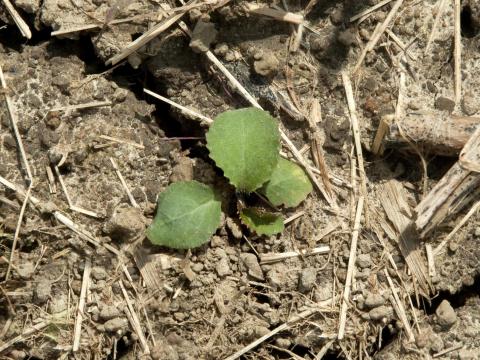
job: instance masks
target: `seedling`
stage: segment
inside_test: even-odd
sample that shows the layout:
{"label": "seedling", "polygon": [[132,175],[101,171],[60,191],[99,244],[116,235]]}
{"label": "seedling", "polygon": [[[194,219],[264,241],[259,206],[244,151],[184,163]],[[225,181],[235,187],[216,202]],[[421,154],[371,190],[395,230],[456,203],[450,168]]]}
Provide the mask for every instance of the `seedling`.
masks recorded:
{"label": "seedling", "polygon": [[[206,135],[207,145],[211,157],[219,168],[223,170],[224,175],[240,194],[249,194],[256,191],[262,194],[275,206],[294,207],[299,205],[312,190],[312,186],[303,169],[294,163],[279,157],[280,135],[277,121],[266,112],[255,107],[223,112],[216,118]],[[147,236],[152,243],[178,249],[185,249],[199,246],[208,241],[220,224],[221,204],[217,198],[213,189],[196,181],[173,183],[159,197],[156,217],[147,231]],[[260,235],[273,235],[284,231],[283,219],[281,215],[256,208],[249,208],[242,205],[239,209],[240,220],[252,231]]]}

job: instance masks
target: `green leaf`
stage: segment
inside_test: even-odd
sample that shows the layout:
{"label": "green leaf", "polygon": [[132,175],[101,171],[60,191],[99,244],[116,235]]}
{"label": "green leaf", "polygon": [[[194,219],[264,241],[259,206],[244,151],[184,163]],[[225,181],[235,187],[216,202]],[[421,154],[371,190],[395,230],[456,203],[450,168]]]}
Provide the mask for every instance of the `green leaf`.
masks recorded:
{"label": "green leaf", "polygon": [[252,192],[268,181],[278,162],[279,157],[280,137],[277,121],[265,111],[255,108],[246,108],[222,113],[217,117],[206,135],[207,143],[211,158],[215,161],[216,165],[223,170],[224,174],[237,189],[248,192]]}
{"label": "green leaf", "polygon": [[147,230],[147,236],[152,243],[155,244],[177,249],[187,249],[197,247],[207,242],[220,224],[221,210],[221,202],[217,200],[214,192],[210,187],[195,181],[189,181],[187,182],[179,182],[172,184],[163,192],[159,196],[158,200],[157,213],[152,223]]}
{"label": "green leaf", "polygon": [[251,230],[255,232],[259,235],[272,235],[277,234],[282,232],[284,228],[284,225],[282,217],[272,213],[260,211],[259,209],[251,208],[246,208],[241,210],[240,214],[240,218],[245,225]]}
{"label": "green leaf", "polygon": [[272,174],[269,182],[265,184],[261,191],[274,206],[284,205],[287,207],[295,207],[303,201],[312,190],[312,184],[302,168],[293,162],[281,158],[276,168]]}

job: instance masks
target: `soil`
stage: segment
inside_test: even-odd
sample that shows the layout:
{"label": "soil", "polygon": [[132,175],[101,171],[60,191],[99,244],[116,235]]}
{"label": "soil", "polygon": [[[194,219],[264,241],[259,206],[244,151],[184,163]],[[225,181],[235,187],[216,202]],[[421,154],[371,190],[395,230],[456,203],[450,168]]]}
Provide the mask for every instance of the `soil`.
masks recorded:
{"label": "soil", "polygon": [[[350,17],[380,1],[312,1],[287,0],[274,5],[304,14],[307,22],[298,51],[291,51],[295,25],[248,13],[243,2],[209,3],[190,9],[182,19],[192,31],[192,40],[175,24],[113,68],[104,65],[106,61],[165,17],[165,9],[183,5],[153,0],[43,0],[12,1],[33,32],[32,40],[23,39],[6,9],[0,7],[0,18],[6,25],[0,32],[0,64],[6,79],[0,110],[0,176],[23,190],[28,187],[27,174],[3,97],[11,98],[18,127],[33,178],[32,195],[40,201],[27,205],[10,270],[8,264],[24,196],[0,184],[0,359],[224,359],[283,324],[306,309],[319,308],[316,313],[283,329],[243,355],[242,359],[363,359],[408,359],[412,358],[477,359],[480,353],[479,272],[480,218],[475,214],[436,257],[431,294],[422,290],[410,273],[394,237],[389,232],[391,225],[380,200],[386,182],[398,181],[412,210],[422,198],[424,174],[417,153],[391,147],[376,157],[369,151],[381,118],[396,111],[401,70],[407,75],[402,110],[478,116],[480,83],[480,6],[474,1],[462,1],[462,100],[456,105],[453,82],[453,3],[448,1],[429,50],[425,51],[439,1],[404,1],[389,29],[408,45],[408,56],[385,34],[352,78],[366,164],[368,219],[362,217],[353,286],[349,302],[345,339],[338,341],[339,314],[350,254],[354,210],[360,182],[350,177],[354,146],[341,72],[353,68],[378,23],[384,21],[394,2],[384,5],[360,21],[350,22]],[[257,237],[238,222],[235,192],[208,156],[204,139],[206,124],[143,93],[145,87],[210,118],[230,109],[250,106],[204,55],[208,48],[260,104],[274,115],[298,149],[310,145],[311,130],[307,120],[314,98],[321,104],[322,119],[317,125],[333,184],[333,195],[341,210],[333,213],[319,192],[313,192],[298,208],[281,210],[286,217],[302,212],[279,236]],[[155,214],[157,195],[172,182],[194,179],[216,188],[222,197],[222,224],[208,244],[185,253],[151,245],[143,233]],[[456,160],[426,152],[428,191]],[[391,303],[392,292],[383,269],[389,270],[415,335],[415,342],[409,342],[403,324]],[[330,246],[329,254],[295,257],[269,264],[260,263],[261,254],[314,249],[322,245]],[[84,272],[91,272],[84,306],[79,350],[72,352]],[[435,248],[458,222],[462,214],[452,217],[425,240]],[[148,355],[131,317],[125,295],[129,297],[150,351]],[[96,29],[53,37],[49,33],[87,24],[98,25]],[[68,106],[108,100],[108,105],[74,110]],[[126,192],[111,160],[115,162],[132,196]],[[59,213],[70,218],[75,229],[59,220]],[[44,322],[48,324],[37,331],[28,331]],[[111,20],[128,19],[117,25]],[[398,271],[393,271],[390,255]],[[262,203],[257,197],[248,201]],[[303,153],[311,161],[309,150]]]}

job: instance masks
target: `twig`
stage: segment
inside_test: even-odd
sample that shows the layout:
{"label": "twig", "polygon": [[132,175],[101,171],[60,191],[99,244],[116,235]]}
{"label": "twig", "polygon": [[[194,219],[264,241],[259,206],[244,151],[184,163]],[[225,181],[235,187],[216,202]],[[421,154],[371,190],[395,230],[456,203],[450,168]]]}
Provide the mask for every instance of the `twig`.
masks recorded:
{"label": "twig", "polygon": [[195,111],[181,105],[156,93],[147,89],[144,89],[144,92],[152,96],[173,106],[181,110],[187,114],[195,118],[199,118],[199,119],[204,121],[208,124],[214,123],[213,122],[213,120]]}
{"label": "twig", "polygon": [[33,179],[31,171],[26,155],[21,137],[18,129],[16,117],[12,102],[8,94],[8,90],[2,68],[0,67],[0,78],[1,86],[4,92],[5,99],[7,107],[7,111],[9,115],[12,128],[14,133],[24,166],[25,166],[25,170],[27,174],[27,178],[31,186],[33,183]]}
{"label": "twig", "polygon": [[437,358],[453,351],[455,351],[463,348],[464,346],[464,344],[459,343],[461,344],[455,345],[453,346],[436,353],[432,355],[433,358]]}
{"label": "twig", "polygon": [[402,322],[409,339],[411,342],[415,341],[415,337],[407,317],[403,304],[400,299],[398,295],[397,291],[389,274],[387,269],[384,269],[384,273],[386,277],[392,292],[393,296],[391,299],[392,304],[397,309],[397,314]]}
{"label": "twig", "polygon": [[273,253],[261,254],[259,255],[260,259],[260,265],[268,264],[280,261],[291,258],[302,256],[308,256],[312,255],[325,254],[330,252],[330,247],[325,245],[326,246],[322,246],[309,250],[291,251],[280,253]]}
{"label": "twig", "polygon": [[461,98],[461,83],[462,79],[461,66],[461,47],[462,49],[461,40],[461,0],[455,0],[454,7],[454,57],[455,95],[455,103],[458,104]]}
{"label": "twig", "polygon": [[428,40],[425,49],[425,53],[426,55],[429,51],[435,35],[439,33],[438,32],[437,29],[440,23],[445,6],[447,2],[447,0],[440,0],[438,5],[437,12]]}
{"label": "twig", "polygon": [[352,72],[352,73],[356,73],[363,62],[365,57],[368,52],[374,49],[381,37],[387,27],[392,20],[395,15],[402,4],[404,0],[397,0],[388,14],[383,23],[379,26],[373,34],[371,38],[364,48],[358,59],[358,60]]}
{"label": "twig", "polygon": [[372,153],[377,155],[383,153],[383,141],[389,129],[389,125],[388,118],[383,116],[380,120],[374,140],[372,146]]}
{"label": "twig", "polygon": [[335,341],[336,340],[330,340],[322,347],[315,357],[315,360],[321,360],[323,357],[328,351]]}
{"label": "twig", "polygon": [[318,99],[314,99],[312,105],[310,115],[308,118],[311,134],[311,139],[312,145],[311,147],[313,159],[318,169],[320,170],[323,183],[329,195],[332,195],[332,190],[331,185],[329,179],[329,171],[327,166],[325,160],[321,143],[320,138],[320,133],[318,127],[318,123],[321,122],[321,108]]}
{"label": "twig", "polygon": [[361,18],[382,7],[392,1],[393,0],[384,0],[380,2],[369,8],[362,11],[356,15],[351,17],[348,21],[353,22]]}
{"label": "twig", "polygon": [[83,275],[81,291],[79,300],[75,322],[74,333],[74,338],[72,350],[74,352],[78,351],[80,347],[81,330],[85,305],[87,293],[90,285],[91,261],[89,257],[85,261],[84,271]]}
{"label": "twig", "polygon": [[138,208],[140,207],[133,196],[129,189],[123,176],[121,173],[117,164],[113,158],[109,158],[115,171],[129,199],[132,206]]}
{"label": "twig", "polygon": [[[69,34],[71,33],[84,31],[91,30],[99,28],[100,28],[105,24],[99,23],[95,24],[89,24],[81,25],[77,27],[66,29],[61,29],[51,32],[50,36],[59,36]],[[112,20],[108,25],[111,25],[124,23],[129,22],[139,17],[128,17],[130,18]]]}
{"label": "twig", "polygon": [[359,238],[361,216],[362,214],[364,202],[364,197],[360,196],[358,200],[354,224],[353,226],[351,243],[350,248],[349,260],[347,269],[347,273],[341,308],[340,313],[339,328],[338,333],[338,340],[343,339],[345,332],[346,321],[352,278],[355,266],[357,247],[358,236]]}
{"label": "twig", "polygon": [[48,184],[50,193],[53,194],[57,193],[56,192],[56,186],[54,176],[51,168],[48,164],[47,166],[45,166],[47,177]]}
{"label": "twig", "polygon": [[130,145],[141,150],[145,150],[145,146],[141,144],[136,143],[132,141],[125,140],[114,137],[109,136],[105,135],[100,135],[99,138],[117,143]]}
{"label": "twig", "polygon": [[70,209],[73,205],[70,196],[68,192],[62,176],[59,170],[58,166],[55,165],[54,168],[56,174],[58,178],[63,192],[67,201],[67,203]]}
{"label": "twig", "polygon": [[[342,78],[344,85],[348,107],[350,115],[350,120],[352,127],[353,134],[359,170],[361,182],[361,195],[366,198],[367,194],[366,175],[364,166],[364,162],[360,137],[360,130],[356,110],[356,106],[351,83],[350,79],[347,73],[343,71]],[[366,211],[366,220],[368,224],[368,217]]]}
{"label": "twig", "polygon": [[254,341],[240,350],[225,359],[226,360],[234,360],[251,350],[260,344],[276,334],[287,329],[294,323],[298,321],[306,318],[316,313],[319,309],[310,309],[300,313],[281,325],[277,327],[268,333]]}
{"label": "twig", "polygon": [[[186,10],[170,16],[146,32],[141,36],[134,41],[130,43],[116,55],[107,60],[106,63],[108,65],[114,65],[118,63],[124,59],[158,36],[161,33],[177,22],[186,12]],[[195,1],[189,1],[187,5],[191,4]]]}
{"label": "twig", "polygon": [[21,334],[9,340],[2,344],[0,344],[0,353],[7,349],[11,346],[18,342],[22,341],[29,337],[31,335],[39,331],[48,326],[52,322],[48,321],[41,321],[30,328],[26,330]]}
{"label": "twig", "polygon": [[63,192],[65,196],[70,210],[81,213],[85,215],[97,218],[101,218],[101,216],[94,212],[75,205],[72,202],[66,186],[64,182],[63,177],[61,174],[57,165],[55,165],[54,168],[56,174],[58,178]]}
{"label": "twig", "polygon": [[124,297],[129,311],[132,318],[129,317],[132,327],[139,339],[143,352],[145,355],[150,353],[150,350],[147,341],[145,337],[138,317],[132,303],[124,286],[122,280],[119,280],[118,282],[121,288]]}
{"label": "twig", "polygon": [[21,17],[9,0],[2,0],[4,4],[4,5],[12,17],[14,21],[19,29],[22,35],[28,39],[32,39],[31,38],[32,35],[28,25],[26,23]]}
{"label": "twig", "polygon": [[289,12],[277,9],[270,8],[255,4],[248,3],[246,6],[248,11],[251,13],[267,16],[280,21],[283,21],[295,24],[302,24],[304,20],[303,16],[299,14],[296,14]]}
{"label": "twig", "polygon": [[410,59],[415,61],[416,60],[416,56],[412,54],[408,47],[404,44],[398,36],[389,29],[387,28],[385,31],[390,37],[398,46]]}
{"label": "twig", "polygon": [[284,221],[284,225],[285,225],[302,216],[305,214],[305,211],[302,210],[292,215],[286,219]]}
{"label": "twig", "polygon": [[48,113],[61,111],[68,112],[84,109],[91,108],[110,106],[112,105],[112,102],[107,100],[108,101],[95,101],[87,103],[81,104],[64,106],[60,107],[52,108],[48,110]]}
{"label": "twig", "polygon": [[426,250],[428,267],[430,277],[432,277],[432,278],[436,276],[436,272],[435,265],[434,256],[431,244],[426,244],[425,246]]}
{"label": "twig", "polygon": [[446,244],[449,242],[458,231],[470,218],[473,215],[477,212],[480,207],[480,201],[477,201],[471,208],[468,212],[454,228],[437,247],[433,250],[434,255],[438,255]]}
{"label": "twig", "polygon": [[1,202],[11,207],[16,210],[20,210],[21,207],[15,202],[3,196],[0,196],[0,202]]}
{"label": "twig", "polygon": [[32,187],[32,184],[30,184],[27,190],[24,201],[23,201],[18,220],[17,219],[16,229],[14,235],[14,237],[10,254],[9,262],[6,273],[5,278],[6,282],[9,278],[10,274],[12,265],[14,261],[14,257],[20,231],[25,211],[31,191]]}

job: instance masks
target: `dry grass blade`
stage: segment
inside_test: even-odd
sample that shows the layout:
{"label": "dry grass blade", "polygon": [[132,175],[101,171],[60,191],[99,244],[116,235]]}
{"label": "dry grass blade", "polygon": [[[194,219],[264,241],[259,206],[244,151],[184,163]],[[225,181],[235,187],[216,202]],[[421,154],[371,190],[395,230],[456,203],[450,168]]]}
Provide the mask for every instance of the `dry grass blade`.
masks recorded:
{"label": "dry grass blade", "polygon": [[378,9],[391,2],[393,0],[383,0],[371,7],[362,11],[356,15],[351,17],[348,21],[353,22],[369,14]]}
{"label": "dry grass blade", "polygon": [[42,321],[25,330],[22,334],[21,334],[9,340],[2,344],[0,344],[0,353],[1,353],[13,345],[18,342],[21,342],[25,340],[30,336],[35,333],[50,325],[51,321]]}
{"label": "dry grass blade", "polygon": [[318,125],[321,121],[321,109],[319,101],[316,99],[314,99],[309,117],[308,117],[311,134],[311,147],[313,159],[316,166],[320,171],[323,183],[326,189],[330,196],[333,194],[329,178],[329,170],[326,164],[320,139],[320,135]]}
{"label": "dry grass blade", "polygon": [[[176,23],[186,12],[185,9],[184,11],[170,16],[146,32],[141,36],[132,42],[123,49],[116,55],[106,61],[106,65],[114,65],[118,63],[123,60],[149,42],[155,38],[164,31]],[[195,2],[194,0],[189,2],[185,5],[189,5]]]}
{"label": "dry grass blade", "polygon": [[281,331],[287,330],[292,324],[296,322],[306,318],[316,313],[319,309],[310,309],[304,311],[297,315],[293,317],[289,320],[271,331],[238,351],[230,356],[223,360],[234,360],[240,357],[257,346]]}
{"label": "dry grass blade", "polygon": [[[360,137],[360,129],[356,109],[356,105],[354,97],[351,83],[350,78],[346,72],[342,72],[342,78],[344,85],[348,107],[350,116],[350,120],[352,128],[357,159],[361,182],[361,188],[360,192],[363,197],[367,200],[367,183],[363,155],[361,142]],[[366,210],[366,221],[368,224],[368,214]]]}
{"label": "dry grass blade", "polygon": [[15,23],[24,37],[30,40],[32,35],[28,25],[26,23],[19,14],[15,8],[10,1],[11,0],[2,0],[3,3],[9,13],[12,17]]}
{"label": "dry grass blade", "polygon": [[213,122],[213,120],[205,116],[179,104],[156,93],[147,89],[144,89],[144,92],[148,94],[177,108],[184,112],[190,116],[194,117],[206,122],[208,124],[214,123]]}
{"label": "dry grass blade", "polygon": [[119,284],[126,302],[127,304],[128,310],[130,314],[129,320],[131,323],[132,327],[137,335],[139,339],[144,355],[150,354],[150,350],[142,329],[141,324],[132,303],[126,290],[121,280],[119,280]]}
{"label": "dry grass blade", "polygon": [[415,341],[415,337],[407,317],[403,304],[398,295],[397,290],[394,285],[392,280],[387,270],[388,269],[384,269],[384,273],[386,277],[390,287],[393,295],[391,299],[392,304],[394,307],[401,321],[408,336],[410,342]]}
{"label": "dry grass blade", "polygon": [[295,24],[302,24],[304,20],[303,16],[299,14],[296,14],[278,9],[271,8],[249,3],[246,7],[249,12],[252,13],[269,17],[281,21],[283,21]]}
{"label": "dry grass blade", "polygon": [[399,245],[400,250],[410,270],[418,282],[426,297],[430,291],[431,286],[427,268],[421,254],[421,245],[417,234],[413,228],[411,222],[412,213],[406,199],[403,187],[398,181],[390,180],[383,185],[379,193],[380,197],[380,201],[388,218],[394,226],[397,234],[396,239]]}
{"label": "dry grass blade", "polygon": [[358,60],[352,72],[352,73],[356,73],[359,69],[365,58],[366,54],[374,49],[383,34],[390,23],[393,19],[403,2],[403,0],[397,0],[381,25],[376,28],[374,33],[373,33],[371,38],[364,48],[358,59]]}
{"label": "dry grass blade", "polygon": [[459,104],[461,97],[461,85],[462,81],[461,62],[461,50],[462,46],[461,41],[461,0],[455,0],[454,5],[454,67],[454,71],[455,99],[455,103]]}
{"label": "dry grass blade", "polygon": [[471,208],[468,212],[454,228],[438,246],[433,251],[434,255],[438,255],[446,244],[449,242],[458,231],[470,218],[473,215],[477,212],[480,207],[480,201],[477,201]]}
{"label": "dry grass blade", "polygon": [[430,51],[430,47],[433,41],[434,37],[434,36],[438,34],[438,30],[437,29],[440,23],[441,17],[442,19],[443,12],[447,3],[447,0],[440,0],[438,4],[436,15],[427,43],[425,47],[425,54],[426,54]]}
{"label": "dry grass blade", "polygon": [[91,260],[87,257],[85,264],[80,295],[75,321],[74,332],[74,338],[72,350],[74,352],[78,351],[80,347],[81,328],[84,315],[84,310],[86,298],[90,283],[91,264]]}
{"label": "dry grass blade", "polygon": [[118,177],[128,197],[130,202],[133,207],[140,208],[140,207],[133,196],[122,174],[121,173],[119,168],[117,164],[113,158],[110,158],[110,160],[114,169],[114,170]]}
{"label": "dry grass blade", "polygon": [[70,112],[83,109],[94,108],[98,107],[111,106],[112,102],[107,100],[105,101],[95,101],[82,104],[64,106],[60,107],[52,108],[48,110],[49,113],[53,112],[57,112],[61,111],[66,112]]}
{"label": "dry grass blade", "polygon": [[352,237],[350,247],[350,252],[348,265],[347,270],[347,276],[345,282],[345,287],[343,295],[340,313],[339,327],[337,339],[340,340],[344,338],[345,332],[346,320],[351,287],[353,275],[355,268],[355,266],[357,247],[358,236],[359,238],[361,216],[362,214],[364,202],[364,197],[360,196],[358,200],[354,224],[352,232]]}
{"label": "dry grass blade", "polygon": [[9,279],[12,266],[14,262],[16,246],[17,244],[20,231],[23,220],[24,214],[26,209],[32,188],[31,184],[27,190],[25,197],[23,201],[19,216],[17,221],[16,228],[10,254],[9,262],[6,273],[5,278],[6,282]]}
{"label": "dry grass blade", "polygon": [[302,256],[307,256],[321,254],[326,254],[330,252],[330,246],[321,246],[310,250],[295,251],[291,251],[280,253],[276,253],[260,254],[260,264],[264,265],[265,264],[269,264],[280,261],[290,258]]}

